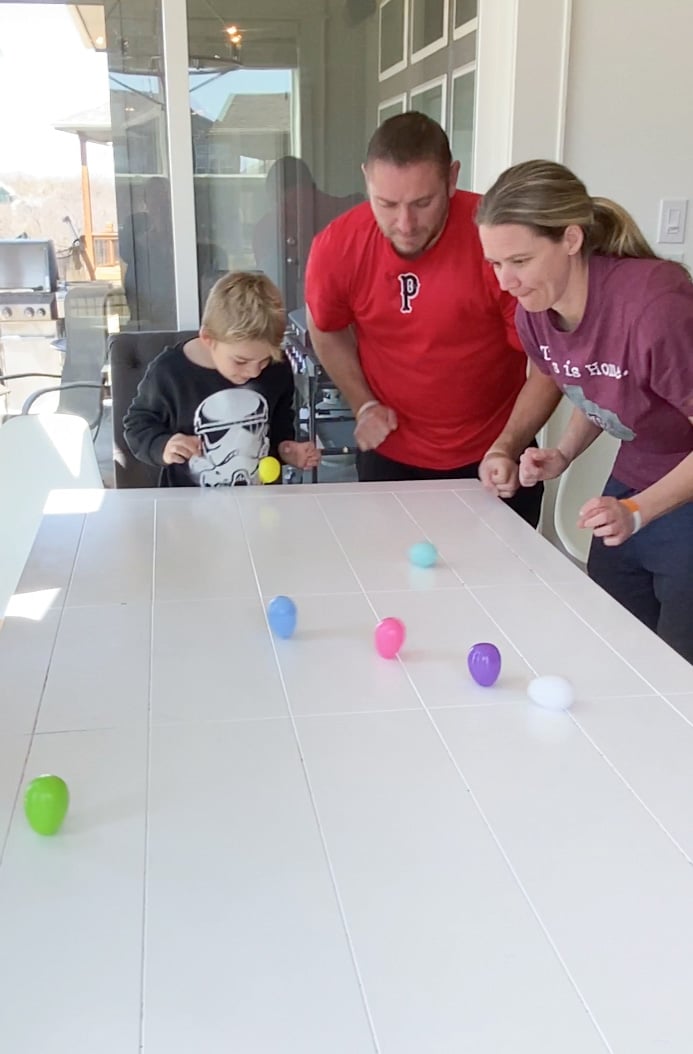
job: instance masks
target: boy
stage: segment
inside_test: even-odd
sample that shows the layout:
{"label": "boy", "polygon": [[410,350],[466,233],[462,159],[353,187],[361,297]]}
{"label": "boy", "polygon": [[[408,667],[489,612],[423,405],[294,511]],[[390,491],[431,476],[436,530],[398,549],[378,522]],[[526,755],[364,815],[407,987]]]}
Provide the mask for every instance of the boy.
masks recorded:
{"label": "boy", "polygon": [[321,455],[312,442],[295,442],[293,403],[294,390],[293,375],[281,349],[285,326],[285,314],[278,288],[262,273],[231,272],[217,281],[208,295],[198,336],[184,344],[165,348],[150,364],[124,420],[124,436],[134,456],[146,463],[162,467],[159,486],[230,486],[258,484],[258,463],[267,454],[301,470],[317,467]]}

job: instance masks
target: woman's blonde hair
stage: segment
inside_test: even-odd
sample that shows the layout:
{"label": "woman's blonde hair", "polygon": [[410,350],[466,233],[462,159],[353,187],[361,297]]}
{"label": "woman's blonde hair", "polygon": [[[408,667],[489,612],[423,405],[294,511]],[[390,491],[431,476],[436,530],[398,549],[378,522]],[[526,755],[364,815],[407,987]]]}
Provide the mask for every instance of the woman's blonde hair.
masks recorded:
{"label": "woman's blonde hair", "polygon": [[278,361],[283,357],[282,346],[286,325],[286,316],[280,291],[265,274],[252,272],[229,272],[218,280],[210,291],[203,311],[202,326],[211,338],[224,343],[233,343],[245,340],[265,341],[273,350],[272,357]]}
{"label": "woman's blonde hair", "polygon": [[569,225],[581,226],[584,235],[583,254],[588,255],[594,252],[621,257],[658,259],[630,213],[608,198],[590,197],[583,182],[562,164],[544,160],[534,160],[515,165],[503,172],[481,200],[476,217],[477,225],[497,226],[503,224],[518,224],[529,228],[538,234],[558,242]]}

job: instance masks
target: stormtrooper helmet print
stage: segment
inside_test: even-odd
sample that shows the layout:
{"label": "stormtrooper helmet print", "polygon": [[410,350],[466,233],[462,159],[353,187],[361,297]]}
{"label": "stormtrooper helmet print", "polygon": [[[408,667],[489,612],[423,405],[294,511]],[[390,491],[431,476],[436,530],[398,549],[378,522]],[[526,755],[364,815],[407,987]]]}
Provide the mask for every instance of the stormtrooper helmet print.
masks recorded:
{"label": "stormtrooper helmet print", "polygon": [[194,418],[194,433],[201,437],[202,456],[189,459],[189,468],[193,480],[201,486],[212,487],[256,484],[259,459],[267,455],[269,448],[269,408],[265,396],[251,389],[236,388],[221,390],[204,399],[197,408]]}

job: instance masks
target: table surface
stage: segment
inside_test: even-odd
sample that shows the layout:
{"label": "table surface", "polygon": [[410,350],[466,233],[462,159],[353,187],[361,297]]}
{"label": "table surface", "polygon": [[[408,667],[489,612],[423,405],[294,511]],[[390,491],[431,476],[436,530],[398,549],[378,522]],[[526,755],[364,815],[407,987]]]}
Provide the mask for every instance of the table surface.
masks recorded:
{"label": "table surface", "polygon": [[[367,1054],[649,1054],[693,1051],[693,669],[593,585],[585,575],[475,482],[323,485],[216,492],[176,490],[55,494],[0,638],[0,1050],[13,1054]],[[69,816],[55,837],[35,835],[24,818],[21,799],[28,780],[45,771],[63,776],[72,791]],[[532,676],[550,673],[570,677],[577,696],[571,712],[549,713],[529,702],[525,689]],[[497,643],[504,657],[501,678],[492,689],[476,686],[465,669],[468,648],[484,639]],[[300,623],[292,640],[273,639],[265,622],[265,603],[280,592],[296,599]],[[381,659],[372,646],[375,622],[388,614],[404,619],[408,637],[398,660]],[[408,564],[408,545],[427,536],[439,547],[440,563],[427,571]]]}

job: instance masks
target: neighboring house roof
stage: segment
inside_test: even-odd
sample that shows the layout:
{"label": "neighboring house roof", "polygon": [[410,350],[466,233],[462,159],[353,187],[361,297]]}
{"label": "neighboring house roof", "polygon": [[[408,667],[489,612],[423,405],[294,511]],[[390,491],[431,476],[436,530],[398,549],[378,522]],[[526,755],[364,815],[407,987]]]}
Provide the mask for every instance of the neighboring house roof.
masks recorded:
{"label": "neighboring house roof", "polygon": [[231,96],[226,106],[221,112],[214,128],[231,129],[241,131],[290,131],[290,106],[288,93],[267,93],[265,94],[236,94]]}
{"label": "neighboring house roof", "polygon": [[[56,130],[79,135],[91,142],[108,144],[113,141],[111,114],[107,103],[97,107],[71,115],[53,126]],[[123,92],[113,92],[111,99],[119,113],[116,125],[126,129],[136,127],[147,123],[160,115],[163,104],[157,98],[141,93]],[[193,126],[197,131],[199,126],[210,126],[212,122],[196,113],[191,111]]]}
{"label": "neighboring house roof", "polygon": [[100,106],[71,115],[53,126],[56,130],[79,135],[91,142],[106,144],[112,142],[110,112],[106,103]]}
{"label": "neighboring house roof", "polygon": [[280,93],[233,95],[209,131],[209,141],[228,142],[233,151],[258,159],[272,160],[288,151],[290,135],[290,107],[288,94]]}

